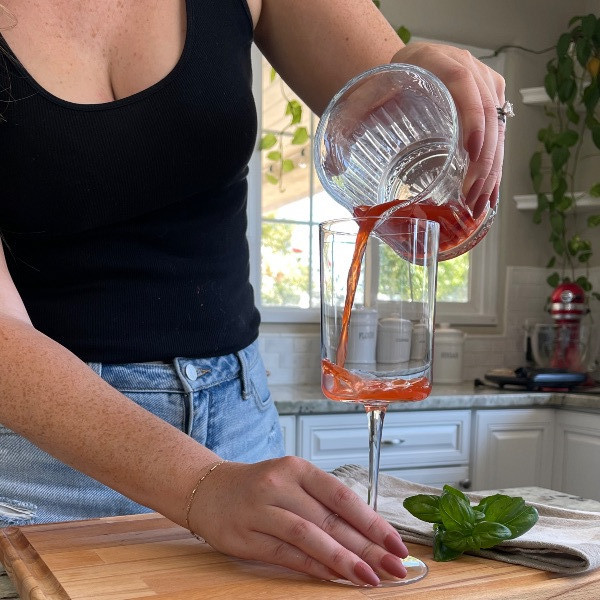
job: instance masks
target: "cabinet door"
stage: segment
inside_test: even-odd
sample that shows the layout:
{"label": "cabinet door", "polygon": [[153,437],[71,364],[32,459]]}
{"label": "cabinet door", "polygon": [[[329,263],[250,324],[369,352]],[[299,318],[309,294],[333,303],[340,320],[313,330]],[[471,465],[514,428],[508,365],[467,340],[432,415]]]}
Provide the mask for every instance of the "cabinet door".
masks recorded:
{"label": "cabinet door", "polygon": [[528,486],[551,487],[553,442],[554,410],[543,409],[522,409],[478,410],[476,416],[473,453],[473,490],[483,490]]}
{"label": "cabinet door", "polygon": [[296,417],[293,415],[280,415],[279,420],[283,436],[285,454],[291,456],[296,455]]}
{"label": "cabinet door", "polygon": [[595,500],[600,500],[600,415],[558,410],[555,437],[555,451],[553,489]]}
{"label": "cabinet door", "polygon": [[[453,465],[467,465],[469,460],[470,420],[470,411],[390,411],[385,417],[381,450],[380,466],[382,470]],[[350,464],[368,465],[368,436],[367,417],[365,413],[312,415],[298,417],[298,454],[326,470],[331,470],[341,465]]]}

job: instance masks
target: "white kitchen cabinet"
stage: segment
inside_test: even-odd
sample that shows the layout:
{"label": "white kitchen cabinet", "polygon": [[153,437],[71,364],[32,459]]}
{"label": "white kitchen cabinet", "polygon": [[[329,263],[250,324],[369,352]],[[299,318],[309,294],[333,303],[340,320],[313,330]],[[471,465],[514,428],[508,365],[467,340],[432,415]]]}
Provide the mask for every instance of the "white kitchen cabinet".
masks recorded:
{"label": "white kitchen cabinet", "polygon": [[552,488],[567,493],[581,496],[589,499],[600,500],[600,415],[568,411],[557,411],[556,420],[554,470],[552,484]]}
{"label": "white kitchen cabinet", "polygon": [[293,415],[279,415],[279,421],[281,426],[283,437],[285,454],[291,456],[296,455],[296,417]]}
{"label": "white kitchen cabinet", "polygon": [[[390,412],[385,416],[380,464],[381,471],[414,481],[439,486],[445,483],[455,484],[468,478],[470,427],[470,411],[466,410]],[[325,470],[331,470],[343,464],[368,465],[368,438],[367,417],[365,413],[329,414],[298,416],[296,453]]]}
{"label": "white kitchen cabinet", "polygon": [[516,409],[482,410],[477,411],[475,417],[472,460],[473,490],[482,490],[526,486],[552,487],[552,470],[554,423],[554,410],[541,408],[539,409]]}

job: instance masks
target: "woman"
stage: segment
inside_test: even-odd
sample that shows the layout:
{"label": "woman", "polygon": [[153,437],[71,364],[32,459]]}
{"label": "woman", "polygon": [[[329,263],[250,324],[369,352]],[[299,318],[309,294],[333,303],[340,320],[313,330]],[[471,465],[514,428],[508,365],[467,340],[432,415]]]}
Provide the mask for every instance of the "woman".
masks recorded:
{"label": "woman", "polygon": [[391,61],[411,63],[433,71],[447,84],[458,106],[471,165],[464,189],[473,208],[497,199],[504,135],[497,111],[504,101],[504,81],[466,52],[450,47],[419,43],[404,45],[370,0],[171,0],[138,2],[78,0],[2,0],[5,8],[2,46],[6,56],[1,81],[6,100],[0,132],[0,226],[5,254],[0,263],[0,482],[0,524],[38,522],[155,510],[198,534],[224,553],[280,564],[320,578],[344,577],[358,584],[376,585],[382,577],[403,577],[406,549],[397,532],[333,477],[294,457],[283,457],[276,411],[266,389],[265,373],[256,350],[259,316],[252,302],[245,237],[246,168],[256,136],[249,56],[252,39],[296,92],[319,114],[347,79],[375,65]]}

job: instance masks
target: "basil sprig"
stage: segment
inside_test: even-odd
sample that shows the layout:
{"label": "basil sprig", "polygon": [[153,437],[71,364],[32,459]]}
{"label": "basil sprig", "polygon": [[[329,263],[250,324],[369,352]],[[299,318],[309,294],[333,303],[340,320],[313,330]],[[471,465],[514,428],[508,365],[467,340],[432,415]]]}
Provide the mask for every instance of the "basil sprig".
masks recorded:
{"label": "basil sprig", "polygon": [[469,499],[458,489],[445,484],[441,496],[421,494],[406,498],[402,504],[416,518],[433,524],[434,536],[434,561],[452,561],[468,551],[476,551],[492,547],[505,540],[513,539],[523,534],[534,526],[538,519],[538,513],[535,507],[526,505],[523,498],[497,494],[483,498],[477,506],[471,506]]}

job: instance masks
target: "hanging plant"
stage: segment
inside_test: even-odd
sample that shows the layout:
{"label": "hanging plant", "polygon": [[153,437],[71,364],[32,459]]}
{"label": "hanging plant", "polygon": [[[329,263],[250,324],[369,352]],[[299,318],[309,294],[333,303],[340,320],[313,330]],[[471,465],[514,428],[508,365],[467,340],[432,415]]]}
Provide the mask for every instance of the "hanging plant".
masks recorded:
{"label": "hanging plant", "polygon": [[[544,109],[549,123],[538,132],[541,149],[535,152],[530,159],[530,174],[538,205],[533,217],[535,224],[542,223],[545,214],[550,227],[549,239],[554,253],[546,267],[555,269],[546,280],[553,289],[562,282],[575,281],[585,290],[589,297],[600,298],[588,278],[590,260],[593,254],[592,233],[588,230],[600,226],[600,214],[592,214],[587,217],[585,232],[576,230],[576,201],[579,195],[577,185],[579,169],[583,160],[600,160],[597,151],[585,156],[582,151],[588,144],[600,150],[600,116],[599,111],[600,89],[599,73],[600,67],[600,19],[593,14],[572,17],[569,23],[569,30],[559,36],[555,49],[555,56],[547,63],[544,85],[552,104]],[[591,186],[587,193],[594,198],[600,198],[600,180]],[[576,270],[585,267],[585,275],[576,276]]]}

